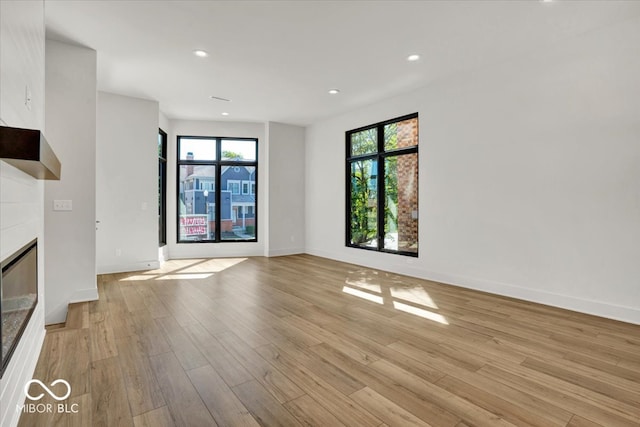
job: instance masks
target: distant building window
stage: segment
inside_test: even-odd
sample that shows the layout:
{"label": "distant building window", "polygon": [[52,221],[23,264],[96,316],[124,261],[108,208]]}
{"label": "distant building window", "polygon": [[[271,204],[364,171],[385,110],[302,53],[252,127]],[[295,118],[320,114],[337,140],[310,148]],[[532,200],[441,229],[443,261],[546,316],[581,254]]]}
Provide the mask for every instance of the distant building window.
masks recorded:
{"label": "distant building window", "polygon": [[346,199],[346,246],[413,256],[418,256],[418,113],[383,122],[346,132]]}
{"label": "distant building window", "polygon": [[234,195],[239,195],[240,193],[240,182],[238,181],[230,181],[230,179],[227,183],[227,190],[231,192]]}
{"label": "distant building window", "polygon": [[177,243],[204,242],[257,241],[257,215],[248,215],[248,211],[256,212],[257,202],[255,192],[249,194],[249,189],[256,187],[258,166],[257,157],[257,139],[249,138],[233,138],[178,136],[177,140],[178,150],[178,175],[177,179],[178,189],[177,214],[178,220]]}

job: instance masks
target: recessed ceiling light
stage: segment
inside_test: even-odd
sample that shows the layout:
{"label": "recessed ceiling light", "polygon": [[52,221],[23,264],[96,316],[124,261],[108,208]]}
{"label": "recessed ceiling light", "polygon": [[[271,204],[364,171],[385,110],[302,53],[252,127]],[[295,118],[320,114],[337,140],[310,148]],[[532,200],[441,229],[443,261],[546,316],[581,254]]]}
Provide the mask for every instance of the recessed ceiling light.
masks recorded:
{"label": "recessed ceiling light", "polygon": [[407,57],[407,61],[414,62],[419,60],[420,59],[420,55],[416,54],[412,54]]}
{"label": "recessed ceiling light", "polygon": [[228,116],[230,114],[227,112],[222,112],[221,114],[224,116]]}
{"label": "recessed ceiling light", "polygon": [[199,57],[207,57],[208,55],[208,53],[206,51],[197,49],[199,50],[193,50],[193,54]]}
{"label": "recessed ceiling light", "polygon": [[334,95],[339,93],[340,91],[337,89],[331,89],[327,92],[330,94]]}

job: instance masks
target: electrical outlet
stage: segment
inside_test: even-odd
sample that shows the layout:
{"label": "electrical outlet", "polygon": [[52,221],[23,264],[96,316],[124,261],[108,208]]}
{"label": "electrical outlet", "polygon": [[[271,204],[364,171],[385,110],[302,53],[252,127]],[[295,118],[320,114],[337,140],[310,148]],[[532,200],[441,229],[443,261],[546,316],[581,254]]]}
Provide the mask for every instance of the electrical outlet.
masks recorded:
{"label": "electrical outlet", "polygon": [[56,211],[72,211],[72,200],[54,200],[53,203],[53,210]]}

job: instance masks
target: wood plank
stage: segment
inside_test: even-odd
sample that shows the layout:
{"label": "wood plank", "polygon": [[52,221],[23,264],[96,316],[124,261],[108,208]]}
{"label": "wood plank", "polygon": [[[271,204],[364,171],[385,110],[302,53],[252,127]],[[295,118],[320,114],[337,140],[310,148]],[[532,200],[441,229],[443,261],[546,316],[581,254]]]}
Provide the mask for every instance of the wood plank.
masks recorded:
{"label": "wood plank", "polygon": [[154,374],[146,354],[137,336],[133,335],[116,339],[119,352],[118,358],[125,381],[127,395],[133,417],[149,412],[154,409],[162,407],[166,404],[161,392],[160,387]]}
{"label": "wood plank", "polygon": [[162,406],[162,407],[152,410],[134,417],[134,427],[174,427],[175,425],[172,418],[167,406]]}
{"label": "wood plank", "polygon": [[604,401],[593,400],[588,397],[600,398],[584,390],[565,387],[562,383],[555,382],[551,377],[539,376],[532,372],[516,366],[499,368],[488,364],[477,373],[484,375],[493,380],[499,381],[514,388],[533,395],[552,404],[561,404],[564,409],[604,425],[612,425],[630,427],[639,425],[640,418],[615,408],[615,402],[607,399],[603,396]]}
{"label": "wood plank", "polygon": [[224,380],[230,386],[238,385],[253,379],[253,377],[236,358],[219,343],[215,338],[208,346],[199,348],[202,353],[209,363]]}
{"label": "wood plank", "polygon": [[93,427],[133,426],[133,421],[127,398],[126,387],[119,364],[117,357],[102,359],[91,362],[91,393],[92,415],[92,423]]}
{"label": "wood plank", "polygon": [[598,424],[589,420],[578,415],[574,415],[570,421],[566,426],[567,427],[604,427],[600,424]]}
{"label": "wood plank", "polygon": [[485,389],[482,390],[448,375],[434,383],[439,387],[467,400],[477,406],[483,408],[492,413],[498,414],[507,421],[519,426],[537,426],[541,427],[560,426],[565,426],[567,421],[557,421],[545,418],[543,413],[534,412],[530,411],[525,408],[515,405],[504,399],[489,392]]}
{"label": "wood plank", "polygon": [[288,411],[304,425],[313,426],[346,426],[341,422],[332,414],[310,397],[307,394],[286,403],[283,405]]}
{"label": "wood plank", "polygon": [[389,425],[408,426],[431,426],[389,400],[367,387],[366,388],[353,393],[350,397],[366,409]]}
{"label": "wood plank", "polygon": [[513,426],[513,424],[504,419],[502,414],[497,414],[486,410],[470,402],[464,397],[450,392],[443,388],[423,380],[415,375],[409,373],[386,361],[382,360],[371,364],[372,368],[391,379],[396,383],[418,395],[426,397],[432,402],[463,419],[474,424],[482,425],[503,426]]}
{"label": "wood plank", "polygon": [[70,329],[81,329],[89,327],[89,308],[88,303],[84,302],[80,303],[74,303],[70,304],[67,313],[67,317],[65,323],[65,328]]}
{"label": "wood plank", "polygon": [[215,336],[220,342],[253,377],[282,403],[294,399],[303,395],[303,391],[291,381],[233,333],[228,332]]}
{"label": "wood plank", "polygon": [[168,352],[149,357],[151,365],[160,386],[164,398],[174,421],[177,426],[216,426],[217,424],[214,420],[209,412],[175,356],[172,352]]}
{"label": "wood plank", "polygon": [[234,387],[233,390],[246,408],[247,407],[260,426],[286,427],[302,426],[275,398],[275,397],[266,390],[259,382],[253,380]]}
{"label": "wood plank", "polygon": [[291,347],[285,351],[272,345],[260,347],[256,349],[264,358],[280,369],[302,389],[305,393],[318,402],[330,413],[339,417],[342,422],[349,426],[379,426],[380,421],[332,386],[311,370],[300,364],[300,356],[296,353],[291,353]]}
{"label": "wood plank", "polygon": [[159,325],[175,355],[178,359],[184,370],[188,370],[207,365],[208,363],[206,359],[189,338],[184,330],[172,316],[168,316],[155,319],[155,322]]}
{"label": "wood plank", "polygon": [[614,384],[573,371],[564,367],[557,366],[552,363],[531,358],[522,363],[521,366],[543,373],[555,378],[558,378],[567,382],[593,391],[616,400],[627,404],[631,407],[636,406],[640,400],[640,393],[627,390]]}
{"label": "wood plank", "polygon": [[133,327],[146,354],[150,356],[168,352],[171,351],[171,347],[167,341],[164,334],[146,309],[145,307],[132,312],[128,315],[131,320]]}
{"label": "wood plank", "polygon": [[209,364],[202,367],[188,371],[187,373],[198,393],[217,423],[222,426],[231,425],[241,427],[256,427],[259,425],[246,408],[220,376],[215,371]]}
{"label": "wood plank", "polygon": [[325,344],[310,347],[316,354],[345,371],[378,393],[422,419],[439,426],[454,426],[461,418],[433,401],[430,395],[423,395],[417,394],[395,381],[372,369],[373,363],[368,367],[362,365],[345,355]]}
{"label": "wood plank", "polygon": [[113,357],[118,354],[114,333],[109,320],[110,313],[107,311],[102,312],[98,312],[90,314],[90,319],[92,326],[90,329],[91,355],[91,361],[96,361]]}

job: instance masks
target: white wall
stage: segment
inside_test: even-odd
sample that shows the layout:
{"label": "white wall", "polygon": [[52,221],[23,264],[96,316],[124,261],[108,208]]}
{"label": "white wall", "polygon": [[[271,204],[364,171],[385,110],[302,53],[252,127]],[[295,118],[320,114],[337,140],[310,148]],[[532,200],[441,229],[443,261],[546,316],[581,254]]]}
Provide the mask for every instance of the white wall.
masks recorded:
{"label": "white wall", "polygon": [[[306,245],[309,253],[397,272],[633,322],[640,323],[639,252],[640,220],[640,119],[640,56],[636,47],[640,44],[640,22],[637,18],[599,29],[513,60],[477,71],[455,75],[414,92],[309,126],[306,137]],[[344,131],[416,111],[420,113],[420,256],[416,259],[344,247]]]}
{"label": "white wall", "polygon": [[[38,304],[0,381],[0,427],[11,427],[16,426],[20,415],[15,406],[24,402],[23,388],[25,383],[32,378],[45,334],[44,326],[45,278],[44,262],[45,258],[43,209],[44,183],[36,180],[8,164],[0,161],[0,260],[3,260],[34,238],[38,238],[39,247],[38,260]],[[42,2],[10,2],[0,1],[0,125],[44,130],[44,109],[45,47],[44,8]],[[32,94],[31,110],[24,105],[26,85]],[[55,151],[56,144],[50,140],[51,144]]]}
{"label": "white wall", "polygon": [[[45,215],[47,295],[45,318],[47,324],[60,323],[65,321],[69,302],[92,301],[98,298],[96,279],[96,265],[95,212],[96,202],[95,179],[96,151],[96,54],[94,50],[46,39],[46,120],[47,134],[62,165],[61,179],[57,181],[47,181],[45,188]],[[72,211],[53,211],[53,200],[72,200]]]}
{"label": "white wall", "polygon": [[[222,121],[206,121],[170,120],[171,132],[168,136],[168,164],[167,203],[167,235],[169,258],[215,257],[260,256],[265,254],[266,226],[268,222],[266,207],[266,200],[268,184],[267,177],[268,161],[266,157],[268,150],[268,144],[265,135],[265,125],[261,123]],[[258,242],[246,242],[182,244],[177,244],[176,191],[176,179],[177,136],[200,136],[258,138]]]}
{"label": "white wall", "polygon": [[114,272],[139,270],[158,267],[158,201],[157,176],[158,161],[157,144],[159,109],[158,102],[101,92],[98,91],[96,167],[96,201],[98,226],[97,235],[97,269],[99,274]]}
{"label": "white wall", "polygon": [[268,122],[267,130],[269,150],[268,157],[269,170],[268,205],[269,212],[268,245],[268,256],[286,255],[304,252],[305,243],[304,239],[305,227],[305,151],[304,147],[305,137],[305,128],[273,122]]}

